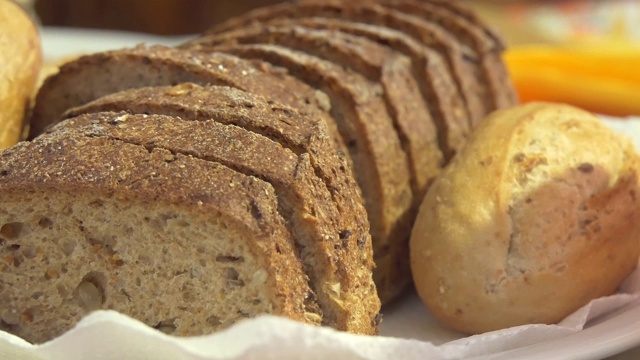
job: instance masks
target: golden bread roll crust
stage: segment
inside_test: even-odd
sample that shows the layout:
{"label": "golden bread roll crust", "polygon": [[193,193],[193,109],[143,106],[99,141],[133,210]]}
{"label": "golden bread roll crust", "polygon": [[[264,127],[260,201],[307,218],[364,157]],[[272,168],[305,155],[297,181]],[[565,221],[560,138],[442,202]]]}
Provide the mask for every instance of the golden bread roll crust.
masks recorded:
{"label": "golden bread roll crust", "polygon": [[482,122],[466,147],[454,160],[430,189],[421,207],[411,238],[411,265],[419,295],[438,319],[447,325],[466,333],[479,333],[529,323],[556,323],[592,299],[613,293],[621,282],[637,265],[640,246],[639,158],[630,141],[609,129],[594,116],[582,110],[559,104],[534,103],[494,113]]}
{"label": "golden bread roll crust", "polygon": [[42,62],[42,54],[39,35],[36,27],[29,16],[18,6],[10,1],[0,0],[0,149],[10,147],[20,140],[24,116],[29,107],[29,103],[34,90]]}

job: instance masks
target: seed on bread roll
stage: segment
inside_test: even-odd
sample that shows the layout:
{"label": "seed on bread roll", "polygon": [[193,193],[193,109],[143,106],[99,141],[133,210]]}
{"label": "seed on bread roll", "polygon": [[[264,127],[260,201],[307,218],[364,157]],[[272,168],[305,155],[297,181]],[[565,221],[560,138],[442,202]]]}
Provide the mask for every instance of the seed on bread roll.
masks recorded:
{"label": "seed on bread roll", "polygon": [[445,325],[467,333],[478,333],[530,323],[556,323],[592,299],[613,293],[625,277],[637,266],[640,249],[640,195],[638,176],[640,161],[630,141],[606,127],[598,118],[580,109],[558,104],[534,103],[493,113],[481,123],[467,145],[429,190],[422,205],[411,236],[411,265],[418,294],[435,316]]}
{"label": "seed on bread roll", "polygon": [[39,35],[36,27],[29,16],[17,5],[10,1],[0,0],[0,149],[13,145],[20,140],[24,116],[29,107],[29,103],[36,84],[42,61],[42,55]]}

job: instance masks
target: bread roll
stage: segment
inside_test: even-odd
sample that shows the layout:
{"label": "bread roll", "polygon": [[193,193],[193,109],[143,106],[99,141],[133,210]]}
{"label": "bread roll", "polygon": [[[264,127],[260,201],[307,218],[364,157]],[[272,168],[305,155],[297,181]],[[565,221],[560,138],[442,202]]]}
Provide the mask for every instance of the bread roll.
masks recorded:
{"label": "bread roll", "polygon": [[30,17],[26,15],[20,7],[10,1],[0,0],[0,149],[8,147],[16,143],[20,138],[22,131],[22,124],[25,113],[28,109],[31,96],[35,87],[42,61],[42,55],[39,36],[37,29]]}
{"label": "bread roll", "polygon": [[424,199],[411,238],[411,266],[419,295],[435,316],[446,325],[467,333],[479,333],[529,323],[555,323],[591,300],[614,292],[621,282],[637,266],[640,247],[639,159],[630,141],[606,127],[594,116],[582,110],[560,104],[534,103],[494,113],[482,122],[468,144],[432,186]]}

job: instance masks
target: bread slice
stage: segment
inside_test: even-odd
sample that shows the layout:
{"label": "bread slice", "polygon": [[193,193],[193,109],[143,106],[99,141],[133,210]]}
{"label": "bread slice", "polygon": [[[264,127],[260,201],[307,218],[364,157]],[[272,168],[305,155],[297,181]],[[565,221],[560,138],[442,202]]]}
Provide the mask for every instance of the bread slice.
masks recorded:
{"label": "bread slice", "polygon": [[426,103],[413,76],[410,60],[386,47],[377,44],[366,39],[338,31],[316,30],[294,25],[254,26],[220,34],[202,40],[198,45],[207,46],[231,46],[235,44],[272,44],[303,52],[328,61],[361,74],[369,80],[381,85],[385,102],[389,111],[402,146],[409,160],[414,200],[422,199],[427,186],[438,174],[443,163],[442,154],[438,145],[437,132]]}
{"label": "bread slice", "polygon": [[448,72],[441,56],[429,48],[422,45],[410,37],[400,32],[384,27],[329,18],[311,17],[294,19],[278,18],[270,20],[268,24],[278,25],[295,23],[305,27],[340,31],[366,38],[377,43],[382,46],[386,46],[411,58],[413,65],[413,75],[417,82],[424,97],[428,102],[431,116],[437,126],[439,145],[444,157],[445,162],[461,149],[469,132],[467,114],[464,102],[449,72]]}
{"label": "bread slice", "polygon": [[[136,114],[155,114],[179,117],[185,120],[214,120],[220,123],[238,126],[266,137],[299,155],[304,153],[308,154],[315,173],[325,183],[340,214],[339,220],[341,237],[347,248],[358,248],[367,255],[370,245],[369,225],[360,192],[342,154],[334,149],[322,125],[315,119],[301,115],[292,109],[259,96],[228,87],[210,86],[202,87],[191,82],[171,87],[149,87],[128,90],[105,96],[87,104],[73,109],[65,113],[65,117],[74,117],[85,113],[106,112],[126,112]],[[353,272],[360,278],[366,279],[366,269],[357,270]],[[362,288],[373,286],[370,282]]]}
{"label": "bread slice", "polygon": [[174,85],[185,82],[229,86],[262,95],[274,101],[288,105],[306,115],[322,119],[327,125],[338,148],[346,152],[336,129],[331,127],[333,122],[328,113],[331,105],[326,95],[301,83],[288,75],[283,69],[274,68],[263,62],[255,61],[246,61],[226,54],[198,54],[162,46],[139,46],[134,48],[111,51],[84,56],[61,67],[59,72],[46,80],[38,94],[31,122],[30,138],[36,136],[51,124],[59,121],[61,114],[68,109],[88,102],[102,96],[125,89],[148,86],[167,85]]}
{"label": "bread slice", "polygon": [[465,100],[469,116],[474,124],[488,113],[492,107],[485,84],[479,78],[479,65],[466,61],[459,42],[440,27],[432,23],[424,21],[417,17],[404,14],[398,11],[386,8],[378,4],[366,3],[348,3],[338,0],[329,0],[313,1],[301,1],[294,4],[286,3],[260,8],[212,27],[205,34],[219,33],[241,27],[251,23],[265,22],[270,19],[279,18],[320,17],[344,19],[355,22],[364,23],[386,27],[400,31],[412,37],[441,54],[445,60],[460,92]]}
{"label": "bread slice", "polygon": [[356,247],[348,248],[340,237],[339,214],[325,185],[314,173],[308,154],[298,155],[265,137],[235,126],[218,123],[214,120],[202,121],[188,121],[161,115],[138,115],[103,113],[69,119],[58,126],[67,128],[72,127],[86,135],[112,138],[149,148],[159,147],[177,154],[188,154],[200,159],[217,162],[248,176],[254,176],[268,182],[274,187],[278,201],[278,209],[290,228],[303,264],[324,315],[323,324],[345,331],[369,334],[374,334],[378,331],[373,321],[379,309],[366,309],[362,307],[371,303],[367,296],[376,296],[363,286],[355,275],[365,273],[371,283],[372,263],[364,250]]}
{"label": "bread slice", "polygon": [[0,236],[3,280],[0,295],[3,306],[0,315],[0,327],[34,343],[41,343],[65,332],[83,316],[96,309],[113,309],[138,319],[148,325],[176,335],[200,335],[221,329],[240,319],[268,312],[313,324],[321,324],[322,317],[295,251],[294,243],[277,208],[276,195],[271,185],[254,177],[243,175],[217,163],[206,161],[156,148],[150,149],[113,139],[81,136],[73,130],[60,130],[0,152]]}
{"label": "bread slice", "polygon": [[338,121],[338,126],[349,149],[353,163],[357,182],[362,192],[370,222],[374,256],[377,266],[374,272],[374,280],[379,292],[384,293],[390,267],[381,264],[388,263],[397,245],[407,238],[411,225],[412,196],[408,163],[383,101],[380,87],[358,75],[334,64],[303,53],[272,45],[239,45],[230,47],[217,49],[245,58],[257,58],[288,69],[290,74],[327,93],[331,99],[333,117]]}
{"label": "bread slice", "polygon": [[233,88],[213,86],[209,87],[202,87],[195,84],[186,83],[173,87],[154,87],[134,89],[112,94],[99,99],[68,112],[67,115],[74,116],[84,113],[107,111],[125,111],[136,114],[159,114],[177,117],[187,120],[214,120],[220,123],[234,125],[266,137],[299,155],[304,154],[308,155],[314,171],[324,183],[330,194],[339,214],[337,221],[342,248],[347,250],[342,256],[348,273],[339,276],[352,279],[358,288],[350,293],[351,284],[345,288],[344,294],[357,296],[359,305],[354,308],[360,309],[364,315],[373,318],[376,323],[379,319],[376,315],[380,305],[371,276],[373,260],[367,215],[357,185],[342,155],[333,148],[324,128],[314,119],[303,116],[289,108],[257,96]]}
{"label": "bread slice", "polygon": [[417,16],[427,21],[434,22],[454,35],[466,48],[465,54],[479,63],[489,90],[489,95],[493,100],[493,110],[510,107],[517,103],[517,97],[501,55],[501,44],[487,34],[477,25],[448,9],[422,1],[412,0],[374,0],[381,3],[386,7],[401,11],[407,14]]}
{"label": "bread slice", "polygon": [[[337,31],[314,30],[296,26],[269,27],[253,26],[207,38],[207,42],[200,42],[200,46],[232,46],[236,44],[266,43],[279,45],[325,59],[345,68],[358,72],[377,84],[381,85],[384,99],[399,137],[400,143],[408,158],[413,201],[412,208],[408,213],[411,218],[415,218],[419,203],[422,199],[428,186],[440,172],[443,160],[438,144],[437,133],[424,99],[413,77],[410,60],[403,56],[399,56],[389,49],[359,37]],[[399,252],[408,257],[408,250],[404,251],[401,247],[408,247],[408,237],[402,246],[395,245],[390,248],[390,263],[398,266],[382,266],[381,271],[393,271],[388,274],[389,284],[379,284],[378,293],[383,303],[392,299],[397,295],[410,283],[411,277],[409,264],[394,253]]]}

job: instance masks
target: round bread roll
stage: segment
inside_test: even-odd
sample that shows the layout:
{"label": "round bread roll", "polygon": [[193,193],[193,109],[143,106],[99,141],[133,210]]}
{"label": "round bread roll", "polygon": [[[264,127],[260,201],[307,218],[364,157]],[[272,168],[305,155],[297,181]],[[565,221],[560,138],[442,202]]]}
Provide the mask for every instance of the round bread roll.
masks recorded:
{"label": "round bread roll", "polygon": [[0,149],[14,145],[21,137],[23,120],[29,108],[30,101],[35,88],[42,61],[42,53],[38,31],[32,20],[19,6],[8,0],[0,0]]}
{"label": "round bread roll", "polygon": [[435,316],[445,325],[466,333],[480,333],[530,323],[556,323],[592,299],[613,293],[622,281],[637,266],[640,248],[639,159],[630,141],[606,127],[598,118],[577,108],[558,104],[534,103],[494,113],[482,122],[466,146],[429,190],[422,204],[410,241],[412,271],[419,295]]}

